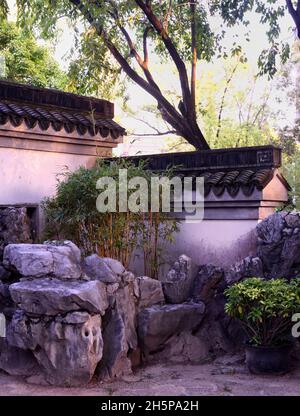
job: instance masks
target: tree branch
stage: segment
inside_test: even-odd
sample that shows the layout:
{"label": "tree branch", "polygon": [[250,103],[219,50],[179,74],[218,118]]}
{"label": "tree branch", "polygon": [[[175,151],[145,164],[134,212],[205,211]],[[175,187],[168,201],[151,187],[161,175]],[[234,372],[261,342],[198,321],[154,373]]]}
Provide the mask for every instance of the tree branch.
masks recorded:
{"label": "tree branch", "polygon": [[226,82],[223,94],[222,96],[220,108],[218,118],[218,125],[216,134],[216,138],[219,138],[220,133],[221,129],[221,124],[223,111],[224,109],[225,99],[229,86],[238,67],[240,61],[239,60],[233,69],[229,77],[226,81]]}
{"label": "tree branch", "polygon": [[172,0],[169,0],[169,4],[166,15],[165,14],[163,26],[166,32],[168,32],[168,27],[169,19],[171,15],[173,7],[172,2],[173,4]]}
{"label": "tree branch", "polygon": [[168,130],[170,131],[162,132],[154,133],[150,133],[138,134],[132,133],[133,136],[137,137],[141,137],[158,136],[162,136],[172,134],[177,134],[177,131],[175,130]]}
{"label": "tree branch", "polygon": [[147,42],[147,40],[149,33],[152,29],[149,25],[145,30],[143,34],[143,44],[144,60],[144,64],[148,66],[149,58]]}
{"label": "tree branch", "polygon": [[141,0],[135,0],[136,4],[142,9],[152,26],[161,37],[164,44],[175,64],[179,73],[183,99],[183,101],[188,110],[192,105],[191,96],[188,79],[186,67],[169,36],[168,35],[161,22],[153,12],[151,8]]}
{"label": "tree branch", "polygon": [[191,98],[195,113],[196,111],[196,76],[197,58],[196,37],[196,24],[195,20],[196,6],[196,0],[191,0],[190,4],[191,18],[191,34],[192,42],[191,46],[192,56],[191,82]]}
{"label": "tree branch", "polygon": [[[95,28],[96,32],[102,39],[108,49],[126,74],[137,84],[154,98],[155,98],[158,104],[158,108],[164,120],[168,122],[177,132],[177,134],[182,135],[188,141],[197,148],[209,148],[196,122],[191,123],[188,117],[184,118],[162,94],[158,87],[143,79],[130,65],[115,45],[109,38],[102,25],[101,25],[96,21],[86,5],[83,4],[81,0],[68,0],[80,10],[85,19]],[[148,6],[141,2],[148,12],[150,10]],[[177,54],[176,50],[171,41],[171,43]]]}
{"label": "tree branch", "polygon": [[293,5],[292,0],[286,0],[286,4],[288,9],[288,11],[292,17],[296,26],[297,31],[297,35],[300,40],[300,0],[298,0],[296,10]]}

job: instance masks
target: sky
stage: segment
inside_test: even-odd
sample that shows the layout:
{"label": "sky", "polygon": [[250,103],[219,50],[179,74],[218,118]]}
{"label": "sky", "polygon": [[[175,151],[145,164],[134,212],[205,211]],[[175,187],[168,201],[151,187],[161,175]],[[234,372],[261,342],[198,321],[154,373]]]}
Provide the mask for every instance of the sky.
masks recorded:
{"label": "sky", "polygon": [[[250,42],[246,42],[246,28],[235,28],[227,30],[227,33],[224,42],[226,46],[230,47],[235,39],[240,43],[254,72],[257,70],[257,61],[260,51],[268,46],[268,41],[265,32],[265,28],[259,21],[259,16],[254,12],[249,15],[250,26],[251,30],[250,37]],[[59,21],[59,26],[60,33],[57,42],[53,47],[54,56],[63,69],[67,69],[70,59],[70,51],[74,46],[74,37],[73,30],[68,26],[67,19],[64,18]],[[169,65],[162,65],[157,57],[152,56],[150,57],[152,65],[155,69],[154,73],[158,76],[157,80],[159,84],[167,89],[172,89],[179,90],[179,82],[175,69]],[[155,104],[155,101],[145,92],[139,87],[130,83],[127,92],[130,98],[128,103],[133,110],[140,110],[143,106],[148,105]],[[130,118],[122,112],[120,103],[117,101],[115,105],[116,118],[123,126],[131,131],[142,133],[149,133],[150,131],[146,125]],[[290,16],[286,14],[281,23],[281,38],[287,40],[292,45],[295,37],[291,30],[292,20]],[[8,0],[11,13],[11,19],[15,19],[15,0]],[[259,80],[257,92],[266,87],[268,81],[265,77]],[[220,21],[218,18],[214,18],[211,22],[212,27],[220,28]],[[200,75],[204,67],[200,64],[198,67],[198,75]],[[292,111],[287,111],[291,119],[295,116]],[[162,139],[155,138],[156,142],[162,143]],[[142,112],[141,117],[145,117],[149,122],[149,116],[144,116]],[[278,0],[278,2],[284,4],[286,0]],[[276,106],[275,95],[272,105]],[[220,66],[220,61],[215,63]],[[153,121],[150,116],[150,122],[155,122]],[[44,43],[41,39],[39,43]],[[164,130],[165,126],[160,126]],[[284,102],[279,105],[283,106]]]}

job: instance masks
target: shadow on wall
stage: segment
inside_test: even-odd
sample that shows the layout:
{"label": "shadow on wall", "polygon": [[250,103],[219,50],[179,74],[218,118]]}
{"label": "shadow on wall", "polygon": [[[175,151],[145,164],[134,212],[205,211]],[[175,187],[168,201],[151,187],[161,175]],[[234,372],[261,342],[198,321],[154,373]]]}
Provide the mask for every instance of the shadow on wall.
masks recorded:
{"label": "shadow on wall", "polygon": [[[240,232],[240,224],[235,224],[231,222],[229,225],[219,224],[219,232],[217,232],[218,225],[213,224],[214,230],[209,234],[205,229],[203,233],[200,228],[198,232],[189,227],[191,232],[186,229],[178,233],[175,237],[175,243],[170,243],[162,242],[161,265],[159,271],[159,278],[163,277],[174,263],[174,259],[178,258],[183,253],[190,257],[197,266],[209,263],[226,268],[248,256],[255,256],[257,239],[256,228],[257,222],[248,221],[248,227]],[[143,275],[144,271],[143,252],[138,248],[134,253],[130,265],[130,269],[137,275]],[[190,226],[194,224],[186,224]],[[204,224],[205,228],[208,224]]]}

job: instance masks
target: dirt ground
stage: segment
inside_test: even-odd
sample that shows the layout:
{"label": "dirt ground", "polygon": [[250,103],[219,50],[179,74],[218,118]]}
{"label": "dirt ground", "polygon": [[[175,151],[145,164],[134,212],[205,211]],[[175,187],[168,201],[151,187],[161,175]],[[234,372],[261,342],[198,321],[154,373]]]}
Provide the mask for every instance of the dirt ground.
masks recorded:
{"label": "dirt ground", "polygon": [[0,396],[35,396],[44,395],[48,396],[63,395],[86,396],[155,396],[159,395],[174,396],[199,396],[204,395],[239,396],[244,395],[267,396],[271,395],[286,396],[300,396],[300,363],[289,373],[283,376],[256,376],[249,374],[241,358],[227,356],[210,364],[195,365],[185,364],[157,364],[138,369],[134,374],[125,377],[121,380],[107,383],[100,383],[93,380],[87,387],[79,388],[56,388],[46,385],[41,385],[41,381],[38,377],[34,377],[29,384],[23,377],[10,376],[0,371]]}

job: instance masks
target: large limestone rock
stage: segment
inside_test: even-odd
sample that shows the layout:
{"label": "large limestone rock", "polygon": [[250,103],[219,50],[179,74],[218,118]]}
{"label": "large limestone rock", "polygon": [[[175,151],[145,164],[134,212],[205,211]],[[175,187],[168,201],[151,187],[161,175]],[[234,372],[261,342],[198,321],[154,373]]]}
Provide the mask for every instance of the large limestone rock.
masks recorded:
{"label": "large limestone rock", "polygon": [[128,347],[132,349],[136,349],[138,342],[136,328],[137,324],[136,307],[134,293],[133,289],[133,285],[130,283],[122,287],[121,287],[116,291],[115,296],[115,303],[114,307],[123,320],[125,328],[125,334]]}
{"label": "large limestone rock", "polygon": [[106,316],[107,322],[106,326],[104,326],[103,335],[104,348],[103,349],[103,357],[97,369],[97,374],[101,380],[109,380],[123,376],[132,372],[130,359],[128,357],[129,346],[128,345],[125,324],[123,319],[119,312],[115,309],[114,309],[109,312],[108,316]]}
{"label": "large limestone rock", "polygon": [[276,213],[268,217],[257,225],[257,234],[258,238],[257,249],[257,256],[261,259],[265,276],[270,278],[281,277],[292,278],[290,277],[300,276],[300,213],[295,211],[288,213],[286,212]]}
{"label": "large limestone rock", "polygon": [[37,374],[40,370],[37,362],[31,351],[22,349],[15,347],[9,345],[6,339],[0,337],[0,369],[11,375],[18,376],[31,376]]}
{"label": "large limestone rock", "polygon": [[213,297],[215,293],[218,286],[223,279],[224,273],[222,269],[211,264],[209,264],[200,266],[199,272],[195,278],[193,286],[192,295],[192,299],[195,301],[202,301],[208,303]]}
{"label": "large limestone rock", "polygon": [[122,280],[115,291],[109,297],[110,308],[105,315],[103,321],[103,337],[104,343],[103,358],[97,370],[100,379],[105,380],[114,378],[131,373],[131,363],[129,357],[129,353],[136,350],[138,346],[138,342],[136,328],[137,327],[136,310],[136,300],[134,287],[135,279],[131,273],[123,273]]}
{"label": "large limestone rock", "polygon": [[232,284],[241,280],[245,278],[252,277],[263,277],[263,267],[261,259],[258,257],[253,257],[249,256],[244,259],[236,263],[229,268],[225,273],[225,279],[227,284]]}
{"label": "large limestone rock", "polygon": [[138,294],[138,311],[156,304],[160,304],[165,303],[165,299],[162,287],[162,283],[159,281],[146,276],[142,276],[137,278]]}
{"label": "large limestone rock", "polygon": [[191,290],[193,284],[193,280],[196,274],[197,270],[196,266],[192,264],[192,259],[187,256],[183,254],[178,259],[174,264],[173,267],[164,278],[161,279],[164,293],[167,302],[174,304],[185,302],[189,298]]}
{"label": "large limestone rock", "polygon": [[209,346],[205,341],[189,332],[181,332],[183,333],[176,334],[170,338],[166,342],[163,350],[150,355],[147,357],[149,361],[161,362],[180,363],[200,363],[207,359],[209,355]]}
{"label": "large limestone rock", "polygon": [[200,302],[201,303],[189,303],[158,306],[158,305],[143,309],[138,316],[138,334],[142,350],[146,355],[163,349],[168,339],[177,334],[184,332],[191,332],[197,328],[201,324],[204,314],[205,308],[204,303]]}
{"label": "large limestone rock", "polygon": [[8,334],[8,340],[10,345],[25,349],[31,350],[40,366],[44,371],[46,380],[51,384],[62,386],[77,386],[86,384],[91,380],[96,368],[102,357],[103,345],[101,330],[101,319],[100,315],[96,315],[92,316],[88,314],[75,312],[63,317],[58,316],[54,318],[46,319],[29,318],[23,311],[17,311],[12,320]]}
{"label": "large limestone rock", "polygon": [[90,312],[90,313],[103,314],[108,306],[108,302],[105,284],[98,281],[62,281],[57,279],[43,278],[45,279],[26,280],[10,285],[9,289],[13,301],[22,309],[28,313],[36,315],[55,315],[72,311],[83,310]]}
{"label": "large limestone rock", "polygon": [[124,272],[126,272],[125,268],[122,264],[122,263],[115,259],[107,257],[103,257],[102,260],[105,264],[107,264],[114,274],[119,275],[119,276],[123,275]]}
{"label": "large limestone rock", "polygon": [[82,273],[80,265],[80,251],[76,245],[69,241],[66,241],[62,244],[11,244],[7,246],[4,251],[3,264],[8,269],[16,271],[23,277],[38,278],[46,276],[56,277],[62,279],[79,279]]}
{"label": "large limestone rock", "polygon": [[[96,253],[85,258],[83,262],[83,270],[87,276],[91,279],[100,281],[104,283],[117,283],[121,281],[120,274],[121,274],[126,271],[123,266],[116,260],[111,259],[107,258],[101,258]],[[121,273],[116,273],[121,271],[123,272]]]}
{"label": "large limestone rock", "polygon": [[199,338],[206,347],[209,354],[207,356],[212,358],[217,355],[221,355],[225,353],[233,353],[238,351],[243,348],[243,344],[246,340],[245,333],[240,323],[226,315],[224,308],[226,301],[226,299],[221,288],[218,288],[215,296],[206,305],[205,317],[199,329],[193,334],[198,338]]}

